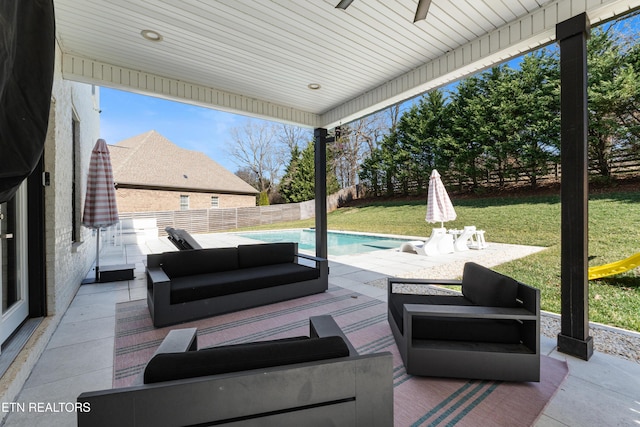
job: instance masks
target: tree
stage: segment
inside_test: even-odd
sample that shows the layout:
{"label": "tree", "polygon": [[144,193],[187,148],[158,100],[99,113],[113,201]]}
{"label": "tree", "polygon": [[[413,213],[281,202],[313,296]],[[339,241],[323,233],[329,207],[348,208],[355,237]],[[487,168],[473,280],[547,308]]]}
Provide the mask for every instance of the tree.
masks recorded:
{"label": "tree", "polygon": [[293,194],[295,191],[293,182],[299,175],[300,163],[302,154],[297,144],[294,144],[291,150],[289,163],[281,180],[279,185],[278,192],[285,202],[293,202],[293,199],[297,197]]}
{"label": "tree", "polygon": [[[425,97],[422,97],[418,103],[413,105],[410,109],[403,114],[398,123],[396,135],[399,147],[397,160],[401,161],[403,184],[409,181],[416,182],[417,187],[416,191],[421,194],[424,189],[424,184],[428,181],[429,171],[433,168],[435,151],[435,147],[430,143],[427,131],[427,119],[424,114],[428,112],[425,101]],[[408,184],[403,185],[403,193],[408,194]]]}
{"label": "tree", "polygon": [[519,132],[516,161],[525,171],[533,188],[537,187],[539,174],[547,174],[549,161],[559,161],[560,145],[560,103],[559,68],[556,53],[544,50],[536,52],[525,56],[515,76],[517,82],[520,87],[518,104],[519,104],[518,114],[522,120]]}
{"label": "tree", "polygon": [[625,53],[626,61],[634,75],[633,80],[633,92],[627,104],[622,109],[619,114],[620,121],[627,131],[627,136],[628,152],[634,155],[637,159],[640,154],[640,43],[637,43],[638,34],[635,30],[630,42],[623,42],[623,46],[631,46]]}
{"label": "tree", "polygon": [[[512,179],[518,180],[523,173],[532,187],[537,187],[540,174],[548,174],[548,165],[558,161],[560,150],[560,82],[557,49],[549,48],[525,55],[515,69],[507,65],[498,66],[460,81],[447,98],[441,91],[433,91],[423,97],[403,114],[362,164],[359,178],[368,183],[376,194],[380,194],[385,186],[390,195],[399,187],[405,195],[416,184],[418,192],[424,189],[428,172],[433,168],[439,168],[446,179],[458,181],[460,187],[471,181],[472,191],[493,174],[497,175],[500,186]],[[588,44],[589,147],[590,167],[606,177],[611,175],[611,162],[629,154],[640,158],[640,47],[637,28],[633,28],[622,34],[615,24],[594,30]]]}
{"label": "tree", "polygon": [[284,124],[277,125],[278,141],[284,146],[287,147],[290,153],[295,147],[305,147],[309,141],[313,140],[313,135],[311,131],[301,127]]}
{"label": "tree", "polygon": [[234,145],[230,147],[230,154],[237,162],[241,168],[249,169],[257,178],[257,189],[261,192],[270,192],[273,185],[277,182],[280,169],[283,162],[284,152],[280,143],[277,137],[278,133],[278,125],[273,123],[252,121],[248,121],[244,127],[231,129],[231,134],[234,141]]}
{"label": "tree", "polygon": [[[296,149],[293,150],[291,159],[286,172],[279,189],[280,193],[286,202],[300,202],[315,199],[315,160],[314,143],[310,142],[304,150],[300,151]],[[328,154],[327,169],[327,194],[331,194],[339,190],[339,186],[335,174],[331,170],[329,162],[330,158],[330,154]]]}
{"label": "tree", "polygon": [[421,193],[427,189],[431,170],[437,168],[448,170],[450,160],[449,151],[451,127],[450,117],[444,92],[440,90],[433,90],[420,98],[419,102],[403,114],[398,123],[397,130],[398,143],[408,157],[406,168],[410,171],[411,179],[415,180],[417,184],[416,192]]}
{"label": "tree", "polygon": [[341,126],[341,136],[333,143],[329,147],[333,157],[332,165],[341,187],[347,187],[357,184],[358,172],[363,161],[370,156],[373,151],[378,146],[380,141],[388,130],[387,120],[383,112],[379,112],[368,116],[345,125]]}
{"label": "tree", "polygon": [[[395,150],[397,143],[397,135],[396,131],[400,116],[400,105],[396,104],[377,115],[381,118],[383,125],[379,127],[379,131],[374,139],[368,139],[369,149],[362,162],[358,173],[360,181],[365,184],[374,195],[380,195],[385,187],[388,194],[393,194],[393,182],[396,166],[393,162],[392,156],[389,150]],[[384,123],[389,125],[385,128]]]}
{"label": "tree", "polygon": [[595,161],[595,165],[602,176],[607,177],[611,175],[610,164],[617,142],[626,139],[627,131],[623,118],[638,98],[638,78],[632,64],[627,63],[627,57],[622,54],[622,48],[619,34],[614,31],[614,26],[605,30],[598,28],[593,31],[588,42],[588,65],[589,145],[590,157]]}
{"label": "tree", "polygon": [[258,200],[257,202],[258,206],[266,206],[270,205],[268,194],[265,192],[263,191],[259,193]]}
{"label": "tree", "polygon": [[484,100],[484,108],[479,110],[480,120],[478,139],[485,148],[485,168],[488,174],[492,172],[497,173],[499,186],[503,187],[507,179],[518,176],[514,171],[516,150],[518,142],[518,132],[522,129],[523,123],[521,112],[523,106],[518,102],[521,95],[521,89],[517,83],[513,69],[507,65],[494,67],[481,75],[480,82],[481,93]]}
{"label": "tree", "polygon": [[482,96],[479,77],[472,76],[460,82],[456,90],[451,96],[451,104],[452,124],[451,131],[452,139],[455,143],[456,154],[453,160],[452,171],[457,176],[460,186],[467,180],[471,180],[473,189],[478,187],[480,177],[484,174],[485,170],[484,156],[486,148],[478,137],[482,123],[481,111],[484,106],[484,101]]}
{"label": "tree", "polygon": [[359,173],[360,182],[365,184],[372,195],[376,196],[380,196],[382,192],[381,180],[383,173],[381,154],[381,150],[377,148],[363,161]]}
{"label": "tree", "polygon": [[247,167],[242,168],[237,170],[234,174],[252,186],[257,189],[259,188],[259,182],[257,174],[251,169]]}

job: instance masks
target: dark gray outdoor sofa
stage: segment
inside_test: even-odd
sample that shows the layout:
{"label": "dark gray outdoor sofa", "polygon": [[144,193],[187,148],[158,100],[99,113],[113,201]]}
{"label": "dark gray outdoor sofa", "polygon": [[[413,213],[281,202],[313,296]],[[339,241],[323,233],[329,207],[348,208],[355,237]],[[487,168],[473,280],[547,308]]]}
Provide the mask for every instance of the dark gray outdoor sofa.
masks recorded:
{"label": "dark gray outdoor sofa", "polygon": [[161,327],[248,308],[323,292],[328,289],[328,260],[297,252],[297,243],[266,243],[234,247],[185,250],[148,255],[146,268],[147,282],[147,302],[154,326]]}
{"label": "dark gray outdoor sofa", "polygon": [[[467,262],[464,267],[462,281],[388,278],[388,320],[407,372],[412,375],[517,381],[540,381],[540,291],[475,263]],[[437,285],[457,285],[462,287],[462,295],[422,295],[402,285],[418,286]]]}
{"label": "dark gray outdoor sofa", "polygon": [[310,336],[196,350],[196,328],[172,330],[134,385],[124,388],[82,393],[77,400],[91,411],[78,413],[78,426],[174,426],[197,425],[272,426],[393,426],[393,370],[392,355],[387,352],[359,356],[330,315],[310,318]]}

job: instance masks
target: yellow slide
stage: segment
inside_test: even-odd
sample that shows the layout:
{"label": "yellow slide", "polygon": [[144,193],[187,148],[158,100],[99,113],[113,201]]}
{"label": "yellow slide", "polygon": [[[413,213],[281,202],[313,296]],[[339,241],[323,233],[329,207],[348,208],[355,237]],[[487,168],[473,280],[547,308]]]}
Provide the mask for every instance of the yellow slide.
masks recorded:
{"label": "yellow slide", "polygon": [[635,268],[640,267],[640,253],[636,253],[628,258],[599,266],[590,267],[588,270],[588,279],[591,280],[622,273]]}

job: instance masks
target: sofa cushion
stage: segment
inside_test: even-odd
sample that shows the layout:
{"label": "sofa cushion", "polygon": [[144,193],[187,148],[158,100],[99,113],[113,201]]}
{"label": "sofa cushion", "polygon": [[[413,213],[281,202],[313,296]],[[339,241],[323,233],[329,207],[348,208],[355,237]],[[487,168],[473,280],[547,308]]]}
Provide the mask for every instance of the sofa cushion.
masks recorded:
{"label": "sofa cushion", "polygon": [[238,268],[238,260],[237,249],[233,247],[227,248],[216,248],[185,250],[163,253],[161,264],[162,268],[169,278],[179,277],[217,272],[221,271],[234,270]]}
{"label": "sofa cushion", "polygon": [[293,263],[295,255],[295,244],[290,242],[281,242],[277,243],[262,244],[248,245],[238,245],[238,252],[239,268],[245,268],[256,267],[275,264],[286,263]]}
{"label": "sofa cushion", "polygon": [[233,294],[292,283],[303,282],[309,280],[317,279],[320,275],[319,269],[292,263],[279,264],[199,275],[180,277],[171,280],[171,304],[181,303]]}
{"label": "sofa cushion", "polygon": [[341,337],[331,336],[332,337],[315,338],[301,337],[292,339],[258,342],[204,349],[179,353],[167,353],[155,355],[148,363],[144,373],[144,384],[151,383],[257,369],[343,357],[349,356],[349,349]]}
{"label": "sofa cushion", "polygon": [[503,275],[492,270],[472,262],[467,262],[464,267],[462,282],[462,291],[463,295],[476,305],[484,306],[505,307],[513,307],[517,306],[518,282],[511,278]]}

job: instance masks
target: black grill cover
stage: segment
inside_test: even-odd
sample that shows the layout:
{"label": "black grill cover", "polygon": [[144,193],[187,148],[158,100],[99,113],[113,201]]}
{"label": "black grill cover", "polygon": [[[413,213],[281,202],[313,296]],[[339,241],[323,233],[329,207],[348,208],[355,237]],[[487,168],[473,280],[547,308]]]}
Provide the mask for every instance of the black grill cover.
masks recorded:
{"label": "black grill cover", "polygon": [[0,203],[7,201],[13,196],[24,179],[32,173],[38,162],[43,150],[48,124],[55,55],[55,28],[53,0],[0,0]]}

